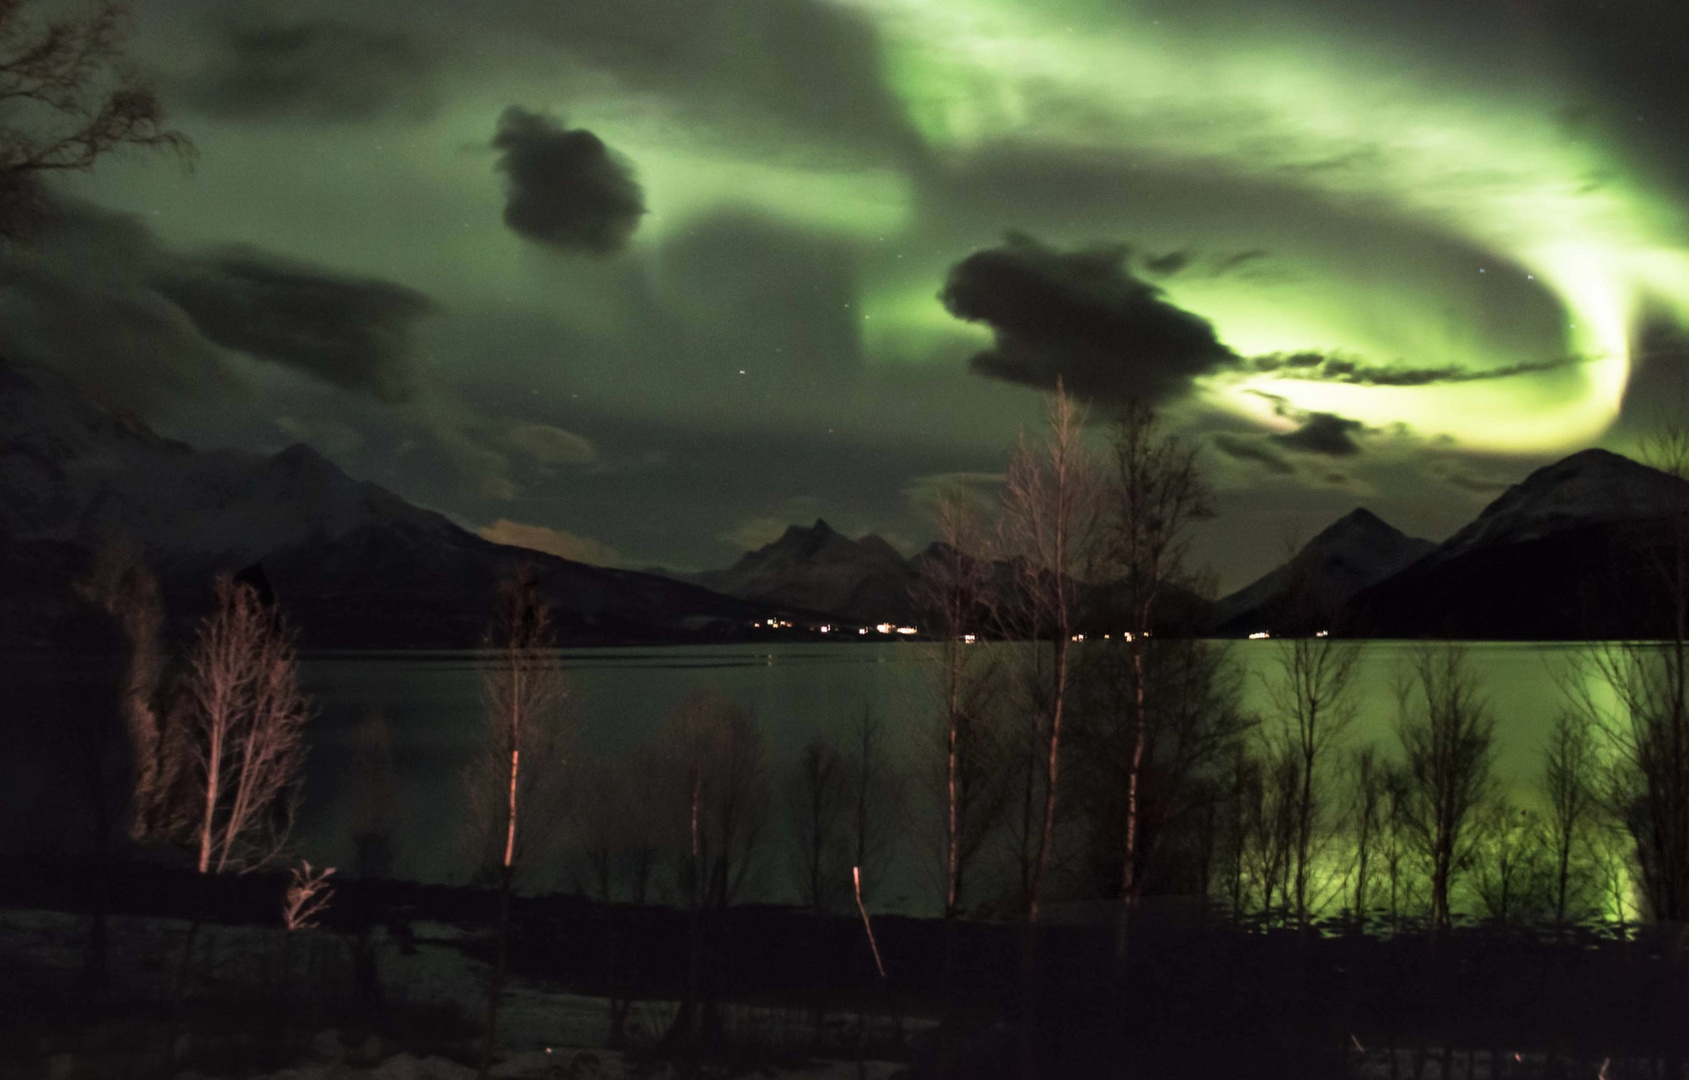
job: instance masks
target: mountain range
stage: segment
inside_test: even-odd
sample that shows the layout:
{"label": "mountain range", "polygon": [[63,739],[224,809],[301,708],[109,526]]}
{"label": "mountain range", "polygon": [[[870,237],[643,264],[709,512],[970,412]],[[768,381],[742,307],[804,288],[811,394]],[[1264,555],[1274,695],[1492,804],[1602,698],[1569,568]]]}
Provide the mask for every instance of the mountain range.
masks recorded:
{"label": "mountain range", "polygon": [[852,541],[818,518],[812,526],[790,525],[777,540],[744,555],[729,568],[686,576],[686,580],[735,598],[826,613],[841,620],[867,624],[884,622],[909,623],[916,619],[911,590],[919,576],[919,557],[907,559],[881,537],[871,534]]}
{"label": "mountain range", "polygon": [[1216,633],[1306,633],[1318,623],[1338,634],[1367,637],[1542,640],[1654,637],[1670,634],[1675,617],[1671,582],[1679,558],[1689,559],[1689,482],[1605,450],[1590,448],[1537,470],[1496,498],[1475,519],[1438,545],[1406,536],[1363,509],[1351,513],[1320,534],[1286,564],[1217,603]]}
{"label": "mountain range", "polygon": [[[88,631],[91,615],[73,588],[103,541],[122,537],[138,546],[160,581],[177,633],[208,611],[214,574],[259,568],[309,647],[468,647],[482,640],[496,583],[521,561],[535,565],[566,644],[595,644],[742,640],[766,636],[769,620],[794,624],[793,633],[822,622],[914,624],[911,588],[935,547],[907,559],[878,535],[849,539],[823,521],[798,526],[722,570],[693,574],[607,569],[491,542],[372,483],[358,481],[302,443],[270,456],[231,450],[202,451],[159,435],[125,412],[100,406],[52,371],[0,362],[0,642],[40,644],[71,641]],[[1689,557],[1689,482],[1607,451],[1585,450],[1529,474],[1441,544],[1405,535],[1363,508],[1325,528],[1282,566],[1211,606],[1192,603],[1180,626],[1227,636],[1329,631],[1353,636],[1548,639],[1653,636],[1668,632],[1676,615],[1665,572]]]}
{"label": "mountain range", "polygon": [[354,480],[311,448],[298,444],[271,456],[227,450],[201,451],[154,433],[132,416],[99,406],[54,372],[0,362],[0,589],[0,639],[15,643],[62,642],[85,630],[86,613],[75,599],[74,583],[102,542],[119,537],[137,546],[158,578],[176,629],[208,611],[214,574],[259,566],[306,647],[467,647],[479,643],[491,616],[496,583],[521,561],[535,565],[564,643],[663,642],[738,639],[769,618],[807,615],[729,597],[656,575],[595,567],[484,540],[440,514],[414,506],[376,484]]}

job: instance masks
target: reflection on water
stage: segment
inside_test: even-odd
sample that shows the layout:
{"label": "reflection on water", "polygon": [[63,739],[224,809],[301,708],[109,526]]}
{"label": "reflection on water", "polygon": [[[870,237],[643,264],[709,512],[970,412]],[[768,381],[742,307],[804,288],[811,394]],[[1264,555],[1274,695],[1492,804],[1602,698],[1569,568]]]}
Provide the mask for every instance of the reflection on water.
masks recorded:
{"label": "reflection on water", "polygon": [[[903,760],[914,761],[939,709],[931,645],[900,643],[571,650],[564,654],[581,744],[588,751],[614,755],[653,735],[675,703],[694,687],[711,686],[752,709],[761,723],[772,769],[779,778],[792,767],[804,743],[819,732],[845,737],[866,708],[887,722]],[[394,735],[400,825],[397,871],[424,880],[453,880],[464,875],[463,859],[453,843],[461,804],[457,773],[481,734],[477,658],[471,653],[396,653],[319,654],[304,661],[304,681],[319,710],[313,729],[304,832],[308,856],[344,865],[351,843],[345,836],[353,779],[345,766],[356,723],[371,709],[385,713]],[[1531,784],[1540,766],[1541,743],[1562,703],[1556,679],[1578,647],[1564,644],[1482,643],[1468,647],[1497,719],[1497,772],[1516,788]],[[1375,740],[1392,747],[1397,686],[1416,645],[1380,641],[1364,645],[1358,684],[1360,714],[1349,736],[1357,743]],[[1265,708],[1268,682],[1276,677],[1277,643],[1259,640],[1225,645],[1245,668],[1245,708]],[[905,867],[885,906],[921,911],[930,905],[915,874]]]}
{"label": "reflection on water", "polygon": [[[790,770],[807,740],[822,732],[845,737],[866,709],[885,722],[900,760],[911,763],[932,734],[939,707],[933,646],[910,642],[567,650],[564,654],[581,747],[593,753],[615,755],[654,735],[673,705],[694,688],[712,687],[750,708],[759,720],[776,783]],[[315,862],[346,866],[351,858],[349,830],[356,785],[348,754],[358,723],[373,710],[384,714],[393,737],[397,807],[396,871],[403,876],[433,881],[463,880],[468,869],[456,840],[464,806],[459,773],[482,734],[478,659],[473,653],[369,652],[307,655],[302,664],[303,683],[314,703],[301,833],[304,854]],[[1480,643],[1467,647],[1497,720],[1497,772],[1523,795],[1538,773],[1543,740],[1562,705],[1556,679],[1580,647],[1566,644]],[[0,730],[0,761],[25,761],[30,747],[58,737],[69,713],[88,707],[85,668],[68,659],[0,658],[11,691],[9,714]],[[1415,645],[1411,643],[1364,643],[1358,679],[1360,715],[1349,736],[1356,744],[1376,740],[1392,752],[1397,688]],[[1277,677],[1278,642],[1256,641],[1224,644],[1244,667],[1245,709],[1264,708],[1269,681]],[[56,781],[52,776],[8,770],[0,809],[11,832]],[[934,905],[913,865],[911,838],[881,906],[923,912]],[[532,883],[539,887],[566,885],[560,866]],[[776,820],[770,843],[787,842]],[[777,890],[782,881],[776,873],[763,886]]]}

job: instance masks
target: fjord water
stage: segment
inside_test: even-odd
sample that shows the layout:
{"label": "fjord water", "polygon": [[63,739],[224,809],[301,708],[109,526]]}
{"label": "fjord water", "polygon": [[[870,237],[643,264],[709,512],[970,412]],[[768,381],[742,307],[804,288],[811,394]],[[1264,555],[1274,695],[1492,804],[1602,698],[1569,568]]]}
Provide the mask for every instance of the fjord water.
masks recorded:
{"label": "fjord water", "polygon": [[[759,722],[776,788],[766,843],[774,868],[762,878],[759,899],[782,899],[785,876],[779,869],[790,841],[783,821],[781,788],[806,742],[819,733],[847,740],[865,709],[885,724],[890,751],[909,767],[934,743],[939,702],[934,646],[909,641],[842,645],[799,644],[566,650],[561,656],[569,672],[570,704],[583,751],[611,757],[656,734],[669,710],[693,689],[713,688],[752,710]],[[302,822],[303,853],[315,862],[346,866],[351,856],[349,825],[358,778],[349,764],[358,723],[373,710],[385,715],[393,738],[396,811],[395,872],[425,881],[465,881],[469,867],[457,839],[464,809],[460,772],[483,736],[478,657],[471,653],[319,653],[305,657],[301,678],[315,705]],[[1584,644],[1489,643],[1463,646],[1497,723],[1497,773],[1523,800],[1533,800],[1543,741],[1564,700],[1559,682]],[[1356,676],[1359,713],[1348,740],[1356,746],[1373,740],[1392,754],[1398,685],[1408,672],[1416,642],[1364,642]],[[1283,645],[1272,640],[1222,643],[1242,669],[1245,709],[1266,712]],[[920,914],[933,907],[915,860],[916,837],[905,837],[880,907]],[[568,888],[568,868],[559,865],[536,874],[532,888]],[[917,795],[903,819],[919,830],[927,817]]]}

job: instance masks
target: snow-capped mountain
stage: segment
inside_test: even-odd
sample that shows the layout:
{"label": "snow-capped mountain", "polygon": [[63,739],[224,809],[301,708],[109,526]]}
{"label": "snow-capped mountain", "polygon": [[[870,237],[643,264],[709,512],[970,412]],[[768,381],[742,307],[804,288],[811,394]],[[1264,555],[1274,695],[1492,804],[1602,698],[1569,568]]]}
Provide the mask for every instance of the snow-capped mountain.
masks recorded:
{"label": "snow-capped mountain", "polygon": [[1689,547],[1689,482],[1607,451],[1592,448],[1537,470],[1498,497],[1473,521],[1405,570],[1357,593],[1347,605],[1342,623],[1346,632],[1375,636],[1558,639],[1653,636],[1669,631],[1672,577],[1679,546]]}
{"label": "snow-capped mountain", "polygon": [[483,540],[440,514],[417,507],[377,485],[355,480],[308,446],[296,445],[271,456],[227,450],[201,452],[153,433],[136,419],[100,406],[52,371],[0,363],[0,577],[28,586],[0,623],[12,640],[53,637],[50,628],[34,634],[39,611],[73,612],[72,582],[91,552],[108,538],[122,537],[141,546],[178,623],[204,613],[214,573],[260,565],[305,644],[368,647],[475,645],[487,626],[496,582],[520,561],[534,564],[552,601],[561,634],[570,642],[659,641],[734,636],[771,613],[769,609],[656,576],[594,567]]}
{"label": "snow-capped mountain", "polygon": [[778,540],[746,554],[729,568],[699,574],[690,579],[712,590],[743,599],[807,609],[858,622],[873,623],[886,620],[906,622],[914,618],[910,591],[919,571],[883,538],[871,534],[853,541],[819,519],[810,528],[792,524]]}
{"label": "snow-capped mountain", "polygon": [[1402,570],[1437,547],[1432,541],[1406,535],[1364,508],[1355,509],[1316,535],[1289,560],[1249,585],[1215,602],[1215,632],[1228,635],[1266,631],[1274,633],[1305,633],[1327,628],[1338,610],[1353,594]]}

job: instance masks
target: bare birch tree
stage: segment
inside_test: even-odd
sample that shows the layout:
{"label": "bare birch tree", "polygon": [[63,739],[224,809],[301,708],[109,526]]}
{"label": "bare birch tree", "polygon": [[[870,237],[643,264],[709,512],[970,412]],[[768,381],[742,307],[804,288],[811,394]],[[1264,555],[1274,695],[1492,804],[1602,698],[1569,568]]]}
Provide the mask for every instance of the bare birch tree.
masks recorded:
{"label": "bare birch tree", "polygon": [[1516,804],[1506,792],[1495,789],[1479,808],[1476,827],[1477,839],[1472,876],[1473,889],[1483,913],[1504,927],[1538,920],[1547,909],[1550,880],[1545,857],[1549,849],[1540,814]]}
{"label": "bare birch tree", "polygon": [[1389,767],[1379,758],[1377,747],[1369,745],[1353,752],[1349,774],[1351,778],[1347,819],[1353,854],[1353,862],[1350,879],[1349,906],[1352,919],[1357,927],[1364,929],[1374,898],[1371,888],[1378,873],[1385,831],[1389,828]]}
{"label": "bare birch tree", "polygon": [[855,893],[859,903],[873,903],[892,863],[899,818],[905,805],[906,790],[904,780],[888,750],[884,722],[864,703],[854,727],[845,764],[849,790],[848,823]]}
{"label": "bare birch tree", "polygon": [[1294,760],[1296,788],[1287,794],[1293,825],[1287,906],[1299,926],[1306,926],[1312,910],[1319,906],[1320,898],[1314,895],[1313,869],[1336,831],[1339,804],[1331,797],[1331,759],[1355,717],[1354,676],[1359,653],[1356,644],[1325,638],[1299,638],[1276,643],[1278,678],[1267,681],[1267,698],[1276,723],[1270,730],[1276,753]]}
{"label": "bare birch tree", "polygon": [[634,905],[647,905],[661,852],[660,801],[650,798],[651,777],[659,775],[657,752],[647,743],[625,755],[612,758],[575,759],[576,795],[569,803],[584,862],[585,879],[582,891],[602,903],[603,934],[610,1014],[608,1045],[618,1049],[626,1044],[628,1020],[633,1010],[631,990],[638,980],[626,961],[618,900]]}
{"label": "bare birch tree", "polygon": [[[1600,793],[1606,813],[1629,833],[1649,917],[1676,922],[1689,921],[1689,641],[1680,639],[1662,642],[1626,642],[1593,647],[1580,663],[1583,673],[1568,679],[1573,706],[1584,720],[1600,729],[1613,757]],[[1604,691],[1599,700],[1593,689]]]}
{"label": "bare birch tree", "polygon": [[278,611],[261,600],[255,588],[223,574],[215,582],[216,610],[206,619],[187,656],[183,686],[187,703],[188,743],[196,804],[192,829],[199,873],[241,872],[262,866],[282,853],[290,839],[294,800],[304,756],[303,732],[310,706],[298,687],[297,666],[290,635]]}
{"label": "bare birch tree", "polygon": [[1548,809],[1545,825],[1553,860],[1552,881],[1555,926],[1562,927],[1589,900],[1588,848],[1599,808],[1598,773],[1599,767],[1593,729],[1584,716],[1569,710],[1559,714],[1543,755],[1542,789]]}
{"label": "bare birch tree", "polygon": [[492,1064],[507,963],[511,893],[520,867],[552,838],[563,817],[564,781],[571,748],[566,673],[555,649],[551,614],[532,565],[522,563],[499,587],[499,610],[487,638],[487,657],[481,669],[486,728],[483,750],[466,774],[475,837],[483,859],[482,868],[494,875],[499,891],[499,915],[495,961],[490,980],[480,1076],[485,1077]]}
{"label": "bare birch tree", "polygon": [[136,546],[123,540],[109,540],[99,548],[88,575],[78,584],[80,594],[116,621],[122,636],[124,653],[118,705],[130,750],[132,777],[128,814],[128,832],[136,839],[164,831],[178,761],[166,756],[163,723],[157,704],[164,664],[162,639],[163,607],[157,580],[148,571]]}
{"label": "bare birch tree", "polygon": [[[1601,795],[1607,814],[1629,834],[1649,917],[1675,922],[1689,922],[1689,511],[1680,500],[1674,507],[1649,508],[1659,515],[1664,537],[1645,551],[1671,621],[1657,640],[1623,642],[1592,648],[1566,682],[1573,706],[1586,721],[1601,730],[1613,757]],[[1669,406],[1641,445],[1647,463],[1680,480],[1689,479],[1689,396],[1680,394],[1674,406]],[[1591,689],[1601,686],[1608,701],[1598,701]]]}
{"label": "bare birch tree", "polygon": [[1485,701],[1481,700],[1463,649],[1452,645],[1421,647],[1414,660],[1411,679],[1400,687],[1397,733],[1404,750],[1404,796],[1401,811],[1412,845],[1430,871],[1430,917],[1435,926],[1446,927],[1450,920],[1450,894],[1455,879],[1468,866],[1476,839],[1476,815],[1492,791],[1494,720]]}
{"label": "bare birch tree", "polygon": [[112,0],[97,3],[83,16],[64,14],[62,7],[48,19],[37,18],[30,9],[49,9],[48,5],[24,0],[0,2],[0,98],[7,106],[6,124],[0,135],[0,236],[15,238],[26,235],[48,215],[49,198],[43,181],[48,175],[89,171],[101,157],[126,149],[164,150],[191,161],[194,147],[184,134],[164,126],[164,111],[155,91],[141,82],[126,59],[130,22],[129,5]]}
{"label": "bare birch tree", "polygon": [[936,748],[941,767],[932,773],[941,813],[940,877],[944,917],[951,920],[961,913],[972,867],[1001,809],[1003,786],[992,773],[994,738],[988,707],[999,677],[998,654],[986,639],[996,627],[992,613],[994,577],[977,512],[958,492],[941,496],[934,513],[939,540],[922,559],[913,598],[927,628],[939,639],[934,652],[942,707]]}
{"label": "bare birch tree", "polygon": [[[1102,490],[1103,521],[1100,551],[1103,572],[1123,594],[1124,639],[1130,654],[1133,676],[1130,725],[1130,761],[1126,781],[1124,847],[1119,898],[1130,904],[1140,890],[1142,829],[1141,790],[1148,746],[1151,705],[1148,696],[1147,654],[1156,616],[1170,586],[1187,584],[1185,563],[1193,524],[1213,515],[1210,495],[1198,469],[1194,447],[1162,430],[1157,413],[1149,403],[1135,399],[1122,407],[1113,427],[1111,466]],[[1124,949],[1124,926],[1122,922],[1120,948]]]}
{"label": "bare birch tree", "polygon": [[1016,568],[1015,601],[1018,622],[1041,662],[1043,651],[1037,644],[1047,639],[1051,643],[1047,667],[1035,662],[1031,668],[1045,684],[1032,698],[1037,703],[1036,730],[1042,757],[1035,839],[1025,900],[1028,920],[1036,923],[1053,850],[1061,788],[1060,772],[1070,673],[1070,647],[1081,612],[1081,574],[1092,562],[1096,533],[1095,468],[1084,443],[1084,415],[1059,384],[1048,405],[1048,431],[1041,445],[1023,439],[1009,466],[1002,518],[1002,547]]}
{"label": "bare birch tree", "polygon": [[664,754],[663,785],[675,801],[670,812],[680,841],[679,888],[688,912],[689,946],[687,993],[664,1039],[671,1046],[695,1052],[701,1030],[713,1026],[717,1016],[704,997],[705,914],[728,906],[741,895],[752,873],[766,822],[769,781],[761,734],[751,713],[716,692],[696,691],[682,700],[668,718],[658,742]]}
{"label": "bare birch tree", "polygon": [[805,745],[787,795],[796,858],[796,881],[801,905],[819,913],[844,908],[849,895],[851,785],[843,755],[833,739],[818,736]]}

